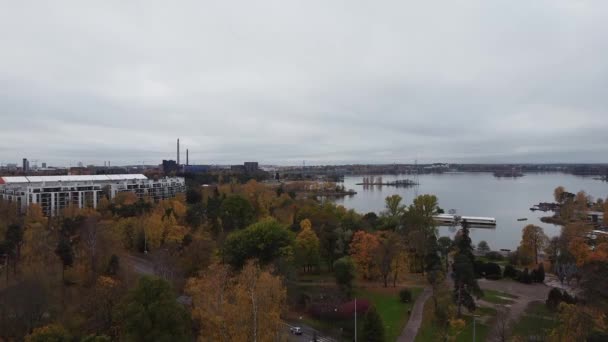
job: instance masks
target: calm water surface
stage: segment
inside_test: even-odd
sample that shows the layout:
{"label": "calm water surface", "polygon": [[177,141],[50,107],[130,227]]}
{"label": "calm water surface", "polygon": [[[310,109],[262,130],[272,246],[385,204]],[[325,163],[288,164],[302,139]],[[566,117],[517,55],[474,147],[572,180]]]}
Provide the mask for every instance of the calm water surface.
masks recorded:
{"label": "calm water surface", "polygon": [[[519,245],[522,228],[529,223],[541,226],[549,237],[559,235],[561,227],[540,222],[540,217],[552,214],[538,211],[533,212],[528,209],[539,202],[553,202],[553,189],[561,185],[571,192],[583,190],[595,198],[608,196],[608,183],[586,177],[582,177],[558,173],[529,174],[515,179],[494,177],[491,173],[446,173],[444,174],[420,175],[419,180],[420,185],[416,188],[398,188],[386,186],[380,187],[376,186],[368,189],[356,184],[362,182],[362,176],[345,177],[344,187],[357,191],[356,195],[336,200],[337,203],[361,213],[373,211],[378,213],[384,209],[384,198],[390,195],[397,194],[403,197],[405,203],[410,204],[417,194],[435,194],[438,198],[440,207],[447,211],[456,208],[458,215],[495,217],[498,221],[495,229],[471,228],[471,238],[475,244],[482,240],[487,241],[492,249],[496,250],[504,248],[513,250]],[[455,231],[449,227],[439,227],[439,235],[453,237]],[[406,178],[410,176],[383,175],[383,181],[389,181]],[[527,222],[518,222],[517,218],[528,218]]]}

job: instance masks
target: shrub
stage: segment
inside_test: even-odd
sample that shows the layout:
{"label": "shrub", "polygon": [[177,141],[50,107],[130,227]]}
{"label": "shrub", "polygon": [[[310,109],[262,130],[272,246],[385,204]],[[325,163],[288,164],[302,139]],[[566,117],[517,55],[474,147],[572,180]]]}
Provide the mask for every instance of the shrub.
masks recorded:
{"label": "shrub", "polygon": [[562,300],[562,291],[557,288],[552,288],[549,293],[547,299],[545,303],[547,307],[551,310],[556,310]]}
{"label": "shrub", "polygon": [[507,258],[510,264],[515,265],[517,265],[519,261],[519,258],[517,253],[516,252],[512,252],[508,254]]}
{"label": "shrub", "polygon": [[486,252],[485,256],[488,260],[499,261],[500,261],[504,260],[504,256],[500,253],[495,251],[491,251],[487,253]]}
{"label": "shrub", "polygon": [[499,280],[503,277],[499,274],[489,274],[488,276],[487,274],[485,278],[489,280]]}
{"label": "shrub", "polygon": [[527,284],[531,284],[532,283],[532,279],[529,273],[529,272],[528,268],[525,268],[518,280],[523,283]]}
{"label": "shrub", "polygon": [[[349,319],[353,317],[355,312],[355,304],[354,300],[341,304],[338,308],[337,313],[337,317],[344,319]],[[363,315],[367,313],[371,306],[371,304],[368,300],[364,299],[357,299],[356,310],[358,315]]]}
{"label": "shrub", "polygon": [[540,283],[543,283],[545,278],[545,273],[544,266],[541,262],[538,267],[537,279],[536,281]]}
{"label": "shrub", "polygon": [[509,278],[514,279],[517,277],[517,271],[513,265],[512,264],[508,264],[505,268],[503,273],[503,277],[505,278]]}
{"label": "shrub", "polygon": [[576,304],[576,298],[572,297],[567,291],[563,291],[562,294],[562,301],[568,304]]}
{"label": "shrub", "polygon": [[485,274],[485,262],[477,259],[474,262],[474,270],[475,276],[476,278],[480,278],[484,276]]}
{"label": "shrub", "polygon": [[399,295],[401,302],[406,303],[410,302],[412,299],[412,295],[411,290],[403,288],[405,289],[400,290]]}
{"label": "shrub", "polygon": [[545,303],[548,308],[552,310],[557,310],[559,304],[563,302],[567,304],[576,304],[577,300],[573,297],[566,291],[563,291],[557,288],[552,288],[548,295],[548,297]]}
{"label": "shrub", "polygon": [[489,262],[491,263],[486,263],[483,269],[486,278],[490,279],[490,277],[494,279],[500,279],[502,274],[501,268],[498,264]]}

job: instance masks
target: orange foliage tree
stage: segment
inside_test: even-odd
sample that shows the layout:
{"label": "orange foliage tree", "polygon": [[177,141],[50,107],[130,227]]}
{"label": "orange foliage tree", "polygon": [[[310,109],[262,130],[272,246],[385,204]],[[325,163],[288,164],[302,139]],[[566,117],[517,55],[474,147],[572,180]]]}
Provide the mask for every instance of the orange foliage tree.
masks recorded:
{"label": "orange foliage tree", "polygon": [[248,262],[239,274],[233,274],[227,265],[214,264],[198,277],[189,279],[185,290],[192,298],[192,315],[194,320],[198,322],[200,328],[198,341],[275,341],[282,334],[283,328],[280,316],[285,309],[286,297],[286,291],[279,276],[274,276],[269,272],[261,269],[252,262]]}
{"label": "orange foliage tree", "polygon": [[376,250],[380,244],[377,236],[361,230],[358,230],[353,236],[350,246],[350,254],[357,268],[358,274],[362,275],[364,279],[370,280],[375,276],[377,272],[375,256]]}

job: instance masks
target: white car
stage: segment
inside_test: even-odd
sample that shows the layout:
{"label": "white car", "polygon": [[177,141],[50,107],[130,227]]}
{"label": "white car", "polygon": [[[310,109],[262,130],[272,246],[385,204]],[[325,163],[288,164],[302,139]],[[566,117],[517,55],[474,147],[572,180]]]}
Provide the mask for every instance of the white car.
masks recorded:
{"label": "white car", "polygon": [[302,331],[300,327],[291,327],[290,330],[291,333],[295,335],[302,335]]}

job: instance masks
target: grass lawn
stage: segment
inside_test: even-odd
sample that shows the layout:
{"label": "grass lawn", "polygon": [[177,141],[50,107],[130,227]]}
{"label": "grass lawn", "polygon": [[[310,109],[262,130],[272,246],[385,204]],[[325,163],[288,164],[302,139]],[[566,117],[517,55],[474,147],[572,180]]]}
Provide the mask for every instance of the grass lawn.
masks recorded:
{"label": "grass lawn", "polygon": [[[434,310],[432,300],[430,300],[425,304],[422,324],[415,341],[418,342],[435,341],[439,339],[438,334],[439,330],[434,321]],[[475,331],[476,341],[485,341],[492,321],[496,315],[496,309],[480,307],[474,313],[482,317],[476,318]],[[466,324],[464,329],[456,337],[456,341],[469,342],[473,340],[473,317],[470,315],[464,315],[463,319],[465,320]]]}
{"label": "grass lawn", "polygon": [[356,290],[356,297],[367,299],[375,306],[383,321],[385,328],[385,333],[386,341],[394,342],[401,333],[409,318],[408,313],[419,294],[422,292],[422,288],[409,288],[412,292],[412,301],[409,303],[403,303],[399,300],[398,291],[399,287],[394,291],[384,291],[384,289],[365,288]]}
{"label": "grass lawn", "polygon": [[512,330],[514,335],[518,335],[523,337],[530,336],[546,336],[547,333],[557,325],[556,317],[556,313],[548,310],[543,302],[531,302],[526,309],[526,310],[519,320],[514,325]]}
{"label": "grass lawn", "polygon": [[508,293],[498,291],[490,290],[484,290],[484,296],[481,298],[485,301],[490,303],[503,305],[507,304],[511,304],[515,302],[510,299],[514,299],[518,297]]}
{"label": "grass lawn", "polygon": [[[490,328],[491,321],[496,315],[496,309],[484,307],[480,307],[475,311],[475,315],[483,316],[476,319],[475,328],[475,334],[476,338],[475,341],[485,341]],[[465,316],[466,325],[464,330],[457,336],[456,341],[462,341],[464,342],[473,341],[473,316]]]}
{"label": "grass lawn", "polygon": [[502,260],[491,260],[484,256],[476,256],[476,260],[480,260],[486,263],[490,262],[495,263],[501,266],[506,266],[509,262],[507,258],[505,258]]}

